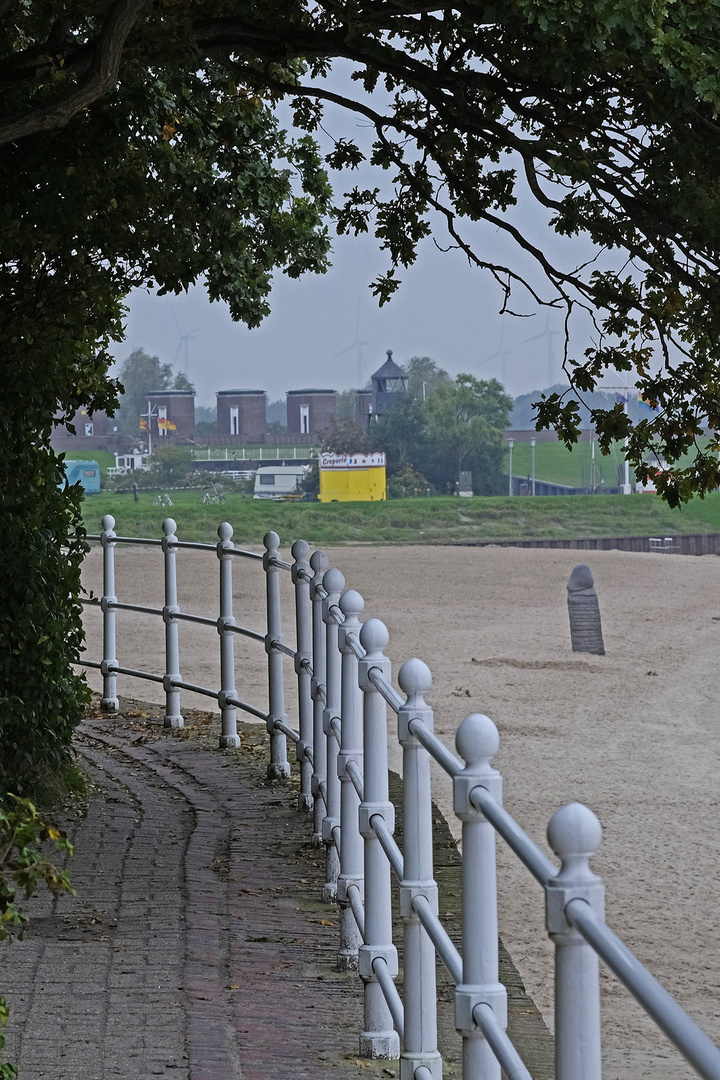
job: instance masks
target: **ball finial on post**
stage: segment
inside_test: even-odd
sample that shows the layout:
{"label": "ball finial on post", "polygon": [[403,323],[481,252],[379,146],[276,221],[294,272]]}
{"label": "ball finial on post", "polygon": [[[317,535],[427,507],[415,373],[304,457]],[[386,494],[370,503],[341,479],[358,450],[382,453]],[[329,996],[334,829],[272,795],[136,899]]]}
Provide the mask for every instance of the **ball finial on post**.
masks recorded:
{"label": "ball finial on post", "polygon": [[223,522],[218,526],[217,532],[220,540],[224,542],[231,540],[233,533],[233,527],[227,522]]}
{"label": "ball finial on post", "polygon": [[328,594],[340,596],[345,586],[345,578],[341,571],[335,568],[331,568],[325,574],[323,578],[323,586]]}
{"label": "ball finial on post", "polygon": [[559,876],[571,872],[576,876],[579,871],[592,876],[588,865],[590,858],[594,855],[602,840],[602,827],[598,818],[589,808],[578,802],[572,802],[558,809],[552,817],[547,828],[547,837],[551,848],[560,859],[562,864]]}
{"label": "ball finial on post", "polygon": [[380,657],[389,641],[389,633],[384,623],[380,620],[376,618],[372,618],[363,624],[360,634],[360,641],[362,646],[365,650],[368,658]]}
{"label": "ball finial on post", "polygon": [[475,713],[469,715],[461,724],[456,734],[456,747],[458,752],[470,767],[487,764],[494,758],[499,748],[499,734],[493,721],[484,714]]}
{"label": "ball finial on post", "polygon": [[293,559],[297,562],[304,562],[308,560],[309,551],[310,551],[308,543],[302,539],[298,539],[293,544],[291,548],[291,554]]}
{"label": "ball finial on post", "polygon": [[174,519],[170,518],[166,518],[162,524],[163,533],[164,533],[166,537],[173,536],[176,534],[177,529],[177,525]]}
{"label": "ball finial on post", "polygon": [[355,590],[350,589],[344,592],[340,598],[339,607],[347,619],[356,620],[364,609],[364,598]]}
{"label": "ball finial on post", "polygon": [[409,702],[418,701],[422,702],[425,694],[429,691],[432,685],[432,675],[429,666],[417,658],[412,658],[404,663],[398,673],[398,683]]}

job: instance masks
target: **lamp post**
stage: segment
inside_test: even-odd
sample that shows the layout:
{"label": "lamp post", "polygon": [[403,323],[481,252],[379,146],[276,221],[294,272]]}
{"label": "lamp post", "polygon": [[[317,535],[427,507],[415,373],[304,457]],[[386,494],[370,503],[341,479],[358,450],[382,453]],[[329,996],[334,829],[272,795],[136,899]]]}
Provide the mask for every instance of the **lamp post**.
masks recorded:
{"label": "lamp post", "polygon": [[512,458],[514,443],[514,439],[509,439],[507,444],[509,449],[509,496],[513,496],[513,481],[512,462]]}
{"label": "lamp post", "polygon": [[531,447],[532,467],[532,487],[531,492],[534,497],[536,493],[535,474],[535,451],[536,439],[531,438],[530,443]]}

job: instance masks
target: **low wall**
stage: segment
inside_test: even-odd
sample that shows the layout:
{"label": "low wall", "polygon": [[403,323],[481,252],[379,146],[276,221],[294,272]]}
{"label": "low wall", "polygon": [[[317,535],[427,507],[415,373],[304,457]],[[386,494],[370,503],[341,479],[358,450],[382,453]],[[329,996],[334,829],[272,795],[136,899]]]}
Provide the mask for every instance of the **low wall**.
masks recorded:
{"label": "low wall", "polygon": [[[636,552],[650,552],[650,536],[632,537],[529,540],[485,541],[458,541],[458,546],[497,546],[510,547],[574,549],[581,550],[618,550]],[[672,548],[656,553],[661,554],[670,553],[688,555],[720,554],[720,532],[706,534],[687,534],[672,537]]]}

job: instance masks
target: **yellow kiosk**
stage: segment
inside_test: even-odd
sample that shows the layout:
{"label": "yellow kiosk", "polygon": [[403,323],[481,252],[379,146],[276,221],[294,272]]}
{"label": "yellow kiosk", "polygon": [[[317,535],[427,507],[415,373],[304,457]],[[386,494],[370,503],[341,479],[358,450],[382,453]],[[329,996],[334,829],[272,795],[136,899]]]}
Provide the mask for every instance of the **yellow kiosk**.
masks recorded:
{"label": "yellow kiosk", "polygon": [[386,499],[386,457],[384,451],[367,454],[337,454],[326,452],[319,455],[320,490],[318,499],[322,502],[343,501],[369,501]]}

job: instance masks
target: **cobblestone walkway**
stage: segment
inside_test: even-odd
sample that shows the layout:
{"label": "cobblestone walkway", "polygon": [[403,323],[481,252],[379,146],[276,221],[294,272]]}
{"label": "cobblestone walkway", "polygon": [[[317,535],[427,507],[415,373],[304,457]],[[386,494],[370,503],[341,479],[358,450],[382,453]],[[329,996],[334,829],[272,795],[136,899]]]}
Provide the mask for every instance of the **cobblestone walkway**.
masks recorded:
{"label": "cobblestone walkway", "polygon": [[[64,823],[77,847],[69,869],[78,894],[53,904],[43,897],[33,901],[27,939],[5,947],[2,987],[11,1008],[6,1057],[20,1066],[20,1080],[143,1080],[154,1077],[193,1080],[327,1080],[344,1076],[385,1077],[396,1075],[397,1063],[364,1061],[357,1057],[357,1034],[362,1026],[362,992],[356,976],[335,971],[338,936],[338,911],[319,900],[324,855],[310,846],[307,818],[295,810],[291,786],[265,782],[266,742],[262,728],[243,727],[241,751],[217,752],[217,736],[200,713],[180,736],[164,734],[152,710],[125,701],[121,719],[87,719],[78,731],[77,745],[95,788],[87,812]],[[551,1041],[529,999],[523,997],[519,1012],[543,1063],[551,1060]],[[457,1075],[457,1049],[449,1056],[445,1076]],[[448,992],[443,1006],[444,1028],[452,1025]],[[536,1070],[536,1080],[552,1074]]]}

